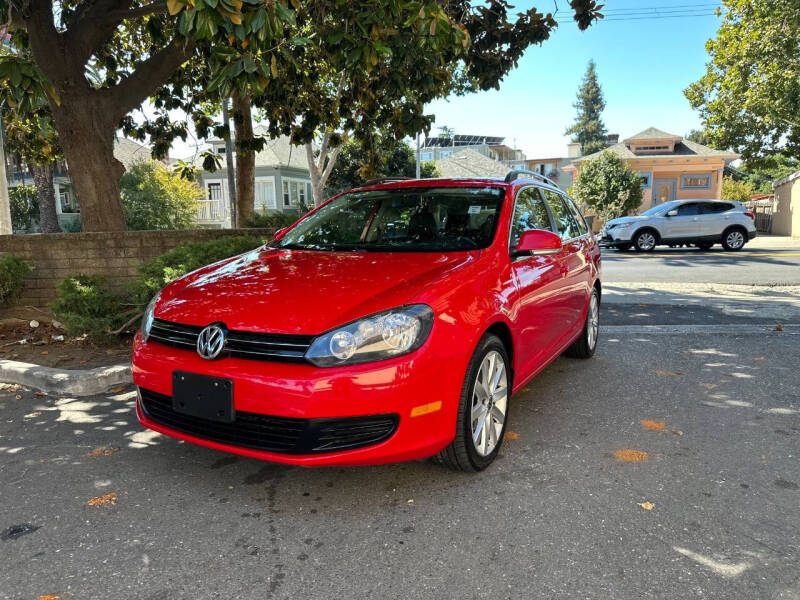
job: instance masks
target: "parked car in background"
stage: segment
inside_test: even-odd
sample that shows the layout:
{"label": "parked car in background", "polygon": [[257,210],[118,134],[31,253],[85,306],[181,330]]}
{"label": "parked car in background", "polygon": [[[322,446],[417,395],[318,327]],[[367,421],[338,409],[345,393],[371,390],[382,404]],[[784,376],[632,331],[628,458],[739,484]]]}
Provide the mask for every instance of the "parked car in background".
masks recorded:
{"label": "parked car in background", "polygon": [[717,243],[721,243],[724,249],[730,251],[740,251],[748,241],[756,237],[755,216],[739,202],[722,200],[674,200],[656,206],[638,215],[613,219],[606,223],[600,233],[601,246],[626,250],[632,247],[640,251],[649,252],[659,245],[693,245],[703,250],[707,250]]}
{"label": "parked car in background", "polygon": [[375,183],[334,197],[261,248],[188,274],[165,287],[150,304],[134,341],[133,378],[138,390],[137,414],[143,426],[209,447],[272,461],[304,465],[361,465],[417,459],[434,455],[450,467],[466,471],[482,470],[496,458],[504,437],[511,395],[564,351],[576,358],[590,358],[597,347],[600,297],[600,250],[574,203],[550,181],[532,172],[523,180],[514,171],[505,179],[430,179]]}

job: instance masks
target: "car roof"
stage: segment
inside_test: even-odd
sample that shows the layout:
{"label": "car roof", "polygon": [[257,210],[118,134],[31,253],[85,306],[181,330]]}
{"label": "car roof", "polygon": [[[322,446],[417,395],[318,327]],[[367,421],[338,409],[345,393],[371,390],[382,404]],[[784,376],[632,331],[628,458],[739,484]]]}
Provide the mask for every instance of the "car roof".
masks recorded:
{"label": "car roof", "polygon": [[505,178],[495,177],[460,177],[458,178],[429,178],[421,179],[389,178],[371,181],[352,189],[357,190],[395,189],[429,187],[472,187],[481,186],[485,187],[514,188],[526,185],[534,185],[564,193],[560,188],[547,182],[531,178],[518,178],[508,182]]}

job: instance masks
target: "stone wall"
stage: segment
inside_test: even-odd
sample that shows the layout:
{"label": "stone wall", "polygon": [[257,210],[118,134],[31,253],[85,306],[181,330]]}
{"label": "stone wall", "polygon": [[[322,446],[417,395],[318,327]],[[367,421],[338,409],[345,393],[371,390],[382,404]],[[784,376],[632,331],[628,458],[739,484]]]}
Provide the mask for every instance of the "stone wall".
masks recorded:
{"label": "stone wall", "polygon": [[10,253],[30,259],[34,263],[35,271],[27,280],[18,304],[44,307],[55,298],[57,285],[67,276],[78,273],[105,275],[113,286],[120,290],[136,278],[137,268],[143,261],[160,255],[183,243],[207,241],[233,235],[253,235],[268,239],[272,237],[273,229],[246,229],[234,230],[212,229],[196,229],[176,231],[137,231],[61,234],[0,235],[0,256]]}

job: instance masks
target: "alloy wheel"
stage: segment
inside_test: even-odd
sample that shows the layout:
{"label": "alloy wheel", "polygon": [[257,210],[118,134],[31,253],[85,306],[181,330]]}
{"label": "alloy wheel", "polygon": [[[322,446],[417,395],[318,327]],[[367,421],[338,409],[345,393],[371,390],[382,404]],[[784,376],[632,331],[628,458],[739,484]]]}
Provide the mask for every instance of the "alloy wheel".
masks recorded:
{"label": "alloy wheel", "polygon": [[744,237],[740,230],[734,230],[729,233],[726,237],[726,241],[728,246],[732,249],[738,249],[744,245]]}
{"label": "alloy wheel", "polygon": [[644,232],[638,236],[638,241],[637,245],[639,249],[646,251],[652,250],[655,246],[656,242],[655,237],[652,233],[648,232]]}
{"label": "alloy wheel", "polygon": [[472,438],[475,449],[480,456],[488,456],[497,446],[505,422],[508,403],[508,380],[505,362],[501,354],[492,349],[484,358],[477,373],[473,387],[471,411],[471,428]]}
{"label": "alloy wheel", "polygon": [[598,338],[599,326],[599,307],[596,293],[593,293],[591,297],[588,312],[587,335],[587,344],[590,350],[594,350]]}

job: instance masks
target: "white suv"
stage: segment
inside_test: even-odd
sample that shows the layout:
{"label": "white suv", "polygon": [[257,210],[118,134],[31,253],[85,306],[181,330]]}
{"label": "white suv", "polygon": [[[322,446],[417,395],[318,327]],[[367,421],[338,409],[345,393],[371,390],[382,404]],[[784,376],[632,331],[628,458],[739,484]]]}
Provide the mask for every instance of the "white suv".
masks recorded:
{"label": "white suv", "polygon": [[703,250],[709,249],[716,243],[721,243],[725,250],[737,251],[757,235],[753,213],[747,211],[740,202],[721,200],[675,200],[660,204],[638,215],[613,219],[607,222],[601,232],[600,246],[625,250],[635,247],[638,251],[650,252],[658,245],[674,245],[692,244]]}

